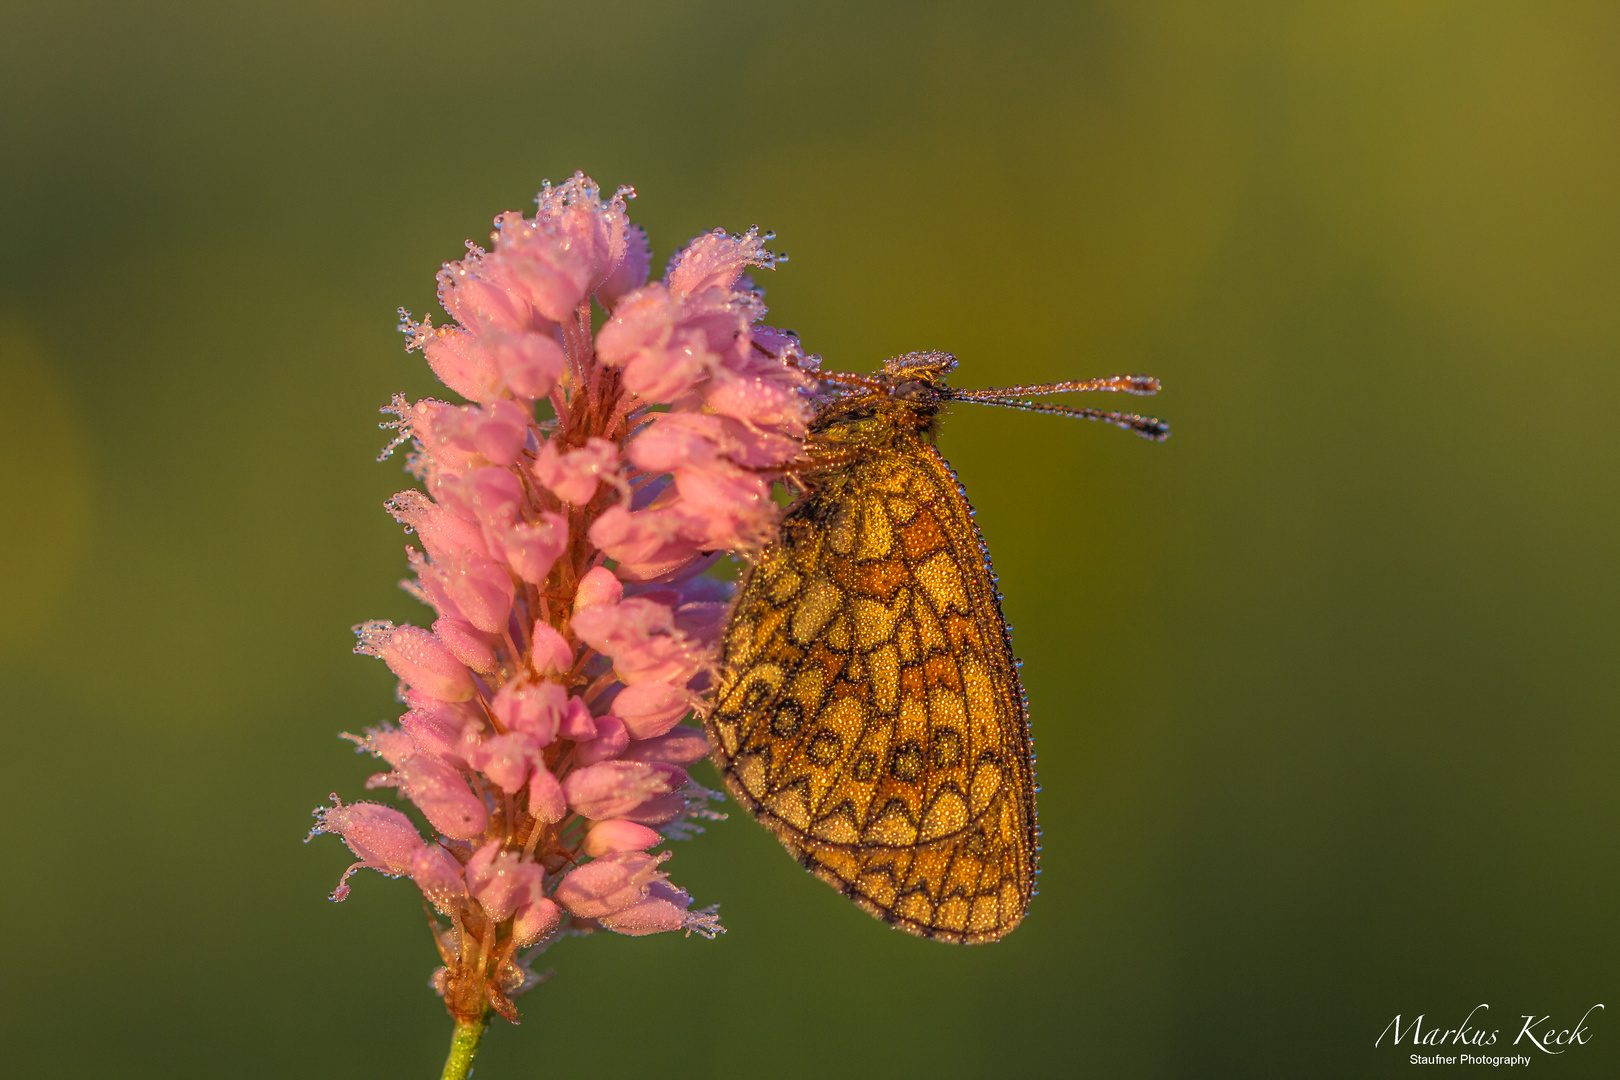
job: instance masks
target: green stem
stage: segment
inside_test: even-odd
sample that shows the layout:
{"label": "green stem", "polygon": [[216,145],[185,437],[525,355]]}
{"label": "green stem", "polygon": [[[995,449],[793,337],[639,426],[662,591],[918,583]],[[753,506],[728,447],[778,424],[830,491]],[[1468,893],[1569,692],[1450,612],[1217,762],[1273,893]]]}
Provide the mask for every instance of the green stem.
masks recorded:
{"label": "green stem", "polygon": [[442,1076],[442,1080],[466,1080],[471,1076],[473,1060],[481,1039],[488,1025],[488,1013],[476,1021],[458,1021],[453,1032],[451,1045]]}

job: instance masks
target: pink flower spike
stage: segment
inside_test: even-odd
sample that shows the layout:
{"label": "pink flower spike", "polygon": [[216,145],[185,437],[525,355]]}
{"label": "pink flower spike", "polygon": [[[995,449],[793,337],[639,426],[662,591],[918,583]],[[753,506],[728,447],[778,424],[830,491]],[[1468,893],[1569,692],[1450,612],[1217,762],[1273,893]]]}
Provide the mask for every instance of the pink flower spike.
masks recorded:
{"label": "pink flower spike", "polygon": [[472,624],[462,619],[447,617],[435,621],[432,628],[434,633],[457,659],[474,671],[489,673],[496,671],[498,664],[496,653],[490,644]]}
{"label": "pink flower spike", "polygon": [[556,777],[548,770],[542,767],[536,769],[530,777],[528,807],[530,814],[543,824],[554,824],[568,814],[566,797]]}
{"label": "pink flower spike", "polygon": [[409,872],[412,879],[432,905],[444,915],[452,914],[466,895],[462,866],[447,850],[435,844],[428,844],[416,852],[412,859]]}
{"label": "pink flower spike", "polygon": [[526,948],[537,943],[555,931],[561,923],[561,909],[552,900],[543,898],[518,907],[514,915],[513,940],[519,948]]}
{"label": "pink flower spike", "polygon": [[396,675],[409,686],[440,700],[452,702],[468,700],[474,696],[475,688],[468,669],[434,635],[410,625],[396,627],[385,621],[372,621],[352,628],[360,640],[354,652],[382,658]]}
{"label": "pink flower spike", "polygon": [[653,855],[642,852],[623,852],[603,856],[572,870],[558,886],[553,896],[556,902],[576,916],[590,918],[599,918],[638,902],[645,897],[648,885],[662,876],[657,867],[670,856],[668,852]]}
{"label": "pink flower spike", "polygon": [[595,720],[597,733],[595,738],[580,745],[576,751],[575,762],[577,766],[585,766],[619,757],[629,745],[629,735],[622,721],[612,716],[601,716]]}
{"label": "pink flower spike", "polygon": [[616,604],[623,598],[623,584],[607,567],[597,566],[590,570],[580,579],[576,593],[574,608],[575,612],[599,604]]}
{"label": "pink flower spike", "polygon": [[[401,328],[458,402],[395,396],[384,411],[396,436],[383,455],[409,441],[406,469],[419,485],[385,504],[409,534],[407,593],[433,609],[432,631],[380,621],[356,626],[359,653],[381,657],[398,677],[407,709],[397,722],[348,737],[393,767],[365,784],[393,787],[421,813],[362,803],[322,810],[319,831],[338,831],[359,857],[332,896],[342,899],[352,874],[365,867],[411,877],[427,902],[443,964],[431,981],[461,1031],[495,1011],[516,1023],[515,997],[539,981],[519,950],[545,946],[567,923],[634,936],[677,930],[713,935],[721,930],[712,908],[693,911],[691,896],[665,879],[661,843],[694,836],[712,793],[692,783],[685,769],[707,753],[705,734],[681,723],[713,688],[733,583],[703,574],[720,559],[755,553],[774,536],[780,516],[771,485],[800,467],[813,405],[844,390],[813,380],[819,363],[791,334],[761,325],[767,307],[746,270],[777,262],[759,232],[703,234],[673,258],[662,280],[648,281],[652,246],[627,215],[628,187],[607,198],[585,175],[542,189],[534,215],[499,214],[489,251],[473,245],[436,275],[446,325],[402,314]],[[410,822],[424,817],[436,836],[425,842]],[[591,319],[593,298],[607,315]]]}
{"label": "pink flower spike", "polygon": [[672,766],[635,762],[608,761],[572,771],[563,781],[563,790],[570,806],[583,816],[597,820],[620,816],[648,800],[673,791],[685,783],[685,772]]}
{"label": "pink flower spike", "polygon": [[511,917],[519,907],[544,899],[543,887],[544,871],[537,863],[523,861],[516,853],[502,850],[502,840],[493,840],[479,848],[470,859],[466,868],[466,879],[469,892],[479,901],[492,919],[498,922]]}
{"label": "pink flower spike", "polygon": [[441,760],[420,754],[409,759],[398,769],[404,793],[421,811],[435,829],[452,839],[471,840],[481,837],[488,823],[488,812],[483,800],[474,795],[459,771]]}
{"label": "pink flower spike", "polygon": [[534,668],[544,675],[565,673],[572,668],[575,658],[574,650],[560,633],[550,625],[542,621],[535,621],[531,638],[531,662]]}
{"label": "pink flower spike", "polygon": [[622,820],[609,820],[600,822],[593,826],[586,835],[583,849],[585,854],[596,857],[617,852],[642,851],[662,843],[665,839],[662,834],[644,825]]}

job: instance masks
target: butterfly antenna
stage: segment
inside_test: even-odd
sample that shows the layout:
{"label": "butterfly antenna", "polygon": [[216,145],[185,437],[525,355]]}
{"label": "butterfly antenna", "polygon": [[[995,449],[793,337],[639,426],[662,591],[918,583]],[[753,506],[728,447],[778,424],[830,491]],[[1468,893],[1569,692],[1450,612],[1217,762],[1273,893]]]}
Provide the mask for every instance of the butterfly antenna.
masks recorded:
{"label": "butterfly antenna", "polygon": [[1156,442],[1167,440],[1171,431],[1166,423],[1154,417],[1089,408],[1071,407],[1026,400],[1018,395],[1043,395],[1076,392],[1118,392],[1143,396],[1155,394],[1162,388],[1159,379],[1143,375],[1120,375],[1088,380],[1077,380],[1015,387],[952,391],[950,397],[954,400],[1106,422],[1130,431]]}
{"label": "butterfly antenna", "polygon": [[1036,396],[1076,392],[1120,392],[1142,396],[1154,395],[1162,388],[1158,378],[1144,375],[1118,375],[1101,378],[1012,387],[954,391],[951,397],[966,401],[991,401],[1004,398]]}

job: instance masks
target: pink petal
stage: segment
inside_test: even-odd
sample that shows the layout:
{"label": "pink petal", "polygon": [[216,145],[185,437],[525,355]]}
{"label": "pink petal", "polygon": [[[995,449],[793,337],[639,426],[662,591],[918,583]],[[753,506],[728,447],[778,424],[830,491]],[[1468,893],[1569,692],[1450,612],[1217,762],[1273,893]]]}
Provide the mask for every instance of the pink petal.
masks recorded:
{"label": "pink petal", "polygon": [[495,651],[481,633],[464,619],[447,617],[437,620],[433,625],[433,632],[457,659],[473,670],[486,673],[494,672],[499,667]]}
{"label": "pink petal", "polygon": [[633,808],[623,811],[619,816],[626,820],[651,825],[662,825],[676,820],[684,816],[690,810],[685,796],[677,792],[649,800]]}
{"label": "pink petal", "polygon": [[344,806],[335,794],[331,797],[335,806],[316,810],[317,823],[305,841],[322,833],[337,833],[364,865],[392,876],[408,873],[414,856],[425,844],[408,817],[398,810],[375,803],[359,802]]}
{"label": "pink petal", "polygon": [[637,468],[651,472],[668,472],[680,467],[710,462],[716,455],[725,435],[720,417],[701,414],[672,412],[657,415],[629,444],[628,457]]}
{"label": "pink petal", "polygon": [[748,266],[773,267],[779,257],[765,249],[764,244],[771,238],[769,234],[761,236],[756,228],[751,228],[745,235],[730,235],[720,228],[697,238],[674,256],[664,278],[671,291],[680,294],[693,294],[710,288],[731,289]]}
{"label": "pink petal", "polygon": [[482,773],[505,793],[514,794],[523,788],[534,768],[543,767],[540,757],[541,746],[534,737],[522,732],[510,732],[506,734],[485,736],[476,748],[471,749],[466,756],[470,765]]}
{"label": "pink petal", "polygon": [[575,915],[590,918],[598,918],[638,902],[645,897],[648,885],[659,877],[658,867],[670,854],[666,852],[655,856],[641,852],[623,852],[604,856],[572,870],[557,887],[553,895],[554,900]]}
{"label": "pink petal", "polygon": [[691,902],[690,894],[663,881],[649,883],[646,897],[641,901],[600,918],[601,925],[614,932],[629,936],[641,936],[683,929],[692,920],[687,910]]}
{"label": "pink petal", "polygon": [[428,900],[442,914],[449,915],[458,908],[466,893],[462,866],[448,851],[436,844],[427,844],[413,856],[409,872],[411,877]]}
{"label": "pink petal", "polygon": [[689,765],[705,758],[709,752],[708,742],[704,733],[689,727],[678,726],[659,736],[644,740],[633,742],[621,757],[625,760],[660,762],[681,766]]}
{"label": "pink petal", "polygon": [[625,688],[613,699],[613,711],[625,724],[632,738],[643,740],[662,735],[671,730],[691,709],[695,703],[693,694],[681,687],[657,681],[640,683]]}
{"label": "pink petal", "polygon": [[495,546],[499,548],[506,562],[521,579],[532,584],[542,584],[569,543],[568,520],[561,514],[551,511],[542,511],[535,522],[518,522],[495,529],[492,534]]}
{"label": "pink petal", "polygon": [[488,823],[488,813],[484,802],[472,792],[459,770],[440,760],[426,755],[417,755],[404,763],[399,770],[404,793],[423,813],[433,827],[444,835],[454,839],[469,840],[481,837]]}
{"label": "pink petal", "polygon": [[514,525],[520,521],[525,500],[521,479],[509,469],[493,466],[474,469],[467,474],[473,507],[486,533]]}
{"label": "pink petal", "polygon": [[407,702],[413,707],[400,719],[400,726],[410,736],[418,752],[441,758],[457,770],[466,767],[466,763],[460,756],[464,734],[471,731],[473,743],[477,741],[476,732],[484,726],[481,709],[474,703],[446,703],[412,691],[407,694]]}
{"label": "pink petal", "polygon": [[596,296],[606,309],[612,309],[620,297],[646,284],[651,264],[651,248],[645,231],[638,225],[629,225],[626,231],[625,250],[618,264],[597,289]]}
{"label": "pink petal", "polygon": [[531,401],[546,396],[557,383],[566,367],[566,355],[553,332],[546,331],[511,335],[492,335],[487,347],[492,366],[500,379],[517,397]]}
{"label": "pink petal", "polygon": [[413,741],[407,733],[390,726],[366,729],[364,737],[357,737],[346,733],[342,736],[357,743],[357,749],[368,752],[395,767],[417,751]]}
{"label": "pink petal", "polygon": [[361,642],[354,651],[382,658],[399,678],[412,688],[444,701],[464,701],[474,696],[475,690],[472,678],[466,667],[433,635],[419,628],[407,625],[396,627],[382,620],[359,625],[354,629]]}
{"label": "pink petal", "polygon": [[541,448],[532,468],[537,480],[567,504],[581,506],[589,502],[602,480],[610,479],[617,474],[619,462],[618,447],[606,439],[592,436],[584,447],[561,452],[554,441],[547,441]]}
{"label": "pink petal", "polygon": [[459,558],[440,567],[444,591],[468,622],[479,630],[498,635],[506,629],[516,589],[506,568],[493,560],[468,552]]}
{"label": "pink petal", "polygon": [[434,503],[423,493],[415,490],[405,490],[396,495],[384,505],[396,519],[418,534],[427,553],[437,562],[452,559],[468,551],[481,555],[489,555],[481,530],[477,524],[452,514]]}
{"label": "pink petal", "polygon": [[576,751],[575,762],[577,766],[585,766],[616,758],[629,746],[629,735],[622,721],[612,716],[601,716],[595,720],[597,733],[595,738],[581,744]]}
{"label": "pink petal", "polygon": [[635,762],[607,761],[571,771],[563,781],[563,790],[571,807],[583,816],[594,819],[617,817],[650,799],[672,791],[686,782],[684,772],[672,766]]}

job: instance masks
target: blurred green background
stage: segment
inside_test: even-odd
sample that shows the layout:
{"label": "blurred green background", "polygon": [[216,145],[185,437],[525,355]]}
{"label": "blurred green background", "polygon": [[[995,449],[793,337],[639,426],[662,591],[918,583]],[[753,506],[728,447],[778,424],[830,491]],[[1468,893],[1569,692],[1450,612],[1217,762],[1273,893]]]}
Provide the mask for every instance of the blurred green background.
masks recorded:
{"label": "blurred green background", "polygon": [[721,940],[592,938],[553,949],[556,979],[524,1000],[525,1024],[493,1030],[478,1076],[1369,1076],[1406,1074],[1408,1049],[1372,1044],[1396,1013],[1447,1028],[1485,1001],[1503,1053],[1527,1012],[1570,1024],[1595,1002],[1592,1044],[1533,1062],[1537,1075],[1616,1074],[1617,557],[1620,358],[1620,8],[1613,4],[663,3],[78,3],[0,4],[0,368],[5,382],[0,796],[8,873],[0,1039],[10,1076],[246,1077],[437,1076],[450,1024],[425,982],[436,961],[413,888],[366,874],[343,906],[325,900],[348,856],[334,840],[298,843],[329,790],[354,797],[370,767],[335,737],[397,713],[384,666],[349,655],[351,623],[422,615],[398,590],[403,536],[379,504],[406,482],[375,424],[390,393],[435,390],[394,329],[396,307],[431,308],[434,270],[549,179],[583,168],[606,186],[632,182],[659,261],[703,229],[772,227],[793,261],[765,278],[773,318],[844,370],[922,347],[954,350],[970,387],[1143,370],[1164,377],[1168,445],[1055,418],[960,407],[943,436],[994,552],[1032,704],[1042,786],[1043,887],[1023,928],[995,947],[941,947],[890,931],[808,877],[743,813],[677,850],[673,873],[730,927]]}

